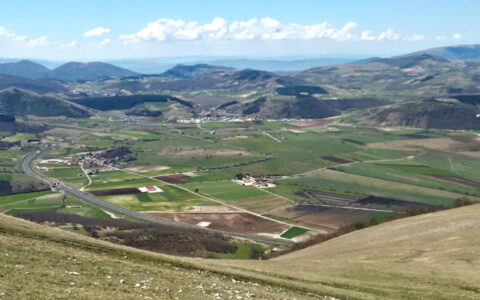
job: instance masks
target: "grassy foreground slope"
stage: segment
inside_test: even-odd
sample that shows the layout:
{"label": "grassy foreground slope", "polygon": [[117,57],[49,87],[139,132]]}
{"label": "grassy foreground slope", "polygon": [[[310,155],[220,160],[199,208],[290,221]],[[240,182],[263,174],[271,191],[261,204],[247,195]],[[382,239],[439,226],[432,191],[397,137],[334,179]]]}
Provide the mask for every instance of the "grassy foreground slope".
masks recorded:
{"label": "grassy foreground slope", "polygon": [[222,272],[210,272],[192,263],[176,258],[112,244],[57,229],[44,226],[0,214],[0,299],[215,299],[245,299],[253,297],[261,299],[315,299],[318,295],[260,282],[254,282],[236,275]]}
{"label": "grassy foreground slope", "polygon": [[[304,298],[327,295],[348,299],[479,299],[480,293],[480,204],[395,221],[351,233],[315,246],[268,261],[209,260],[171,257],[115,245],[0,215],[0,298],[29,298],[44,299],[61,298],[100,299],[114,296],[117,300],[143,297],[192,299],[215,298],[216,293],[222,294],[222,298],[236,297],[236,291],[245,299],[248,293],[254,293],[258,299]],[[232,278],[244,278],[245,282],[233,282]],[[250,281],[261,282],[258,286]],[[314,293],[304,294],[302,290]]]}
{"label": "grassy foreground slope", "polygon": [[342,236],[312,247],[267,261],[250,261],[246,262],[224,261],[207,261],[210,266],[221,266],[224,270],[241,273],[245,276],[265,277],[288,281],[291,286],[304,286],[313,291],[342,298],[381,299],[480,299],[480,205],[473,205],[399,220],[372,227]]}

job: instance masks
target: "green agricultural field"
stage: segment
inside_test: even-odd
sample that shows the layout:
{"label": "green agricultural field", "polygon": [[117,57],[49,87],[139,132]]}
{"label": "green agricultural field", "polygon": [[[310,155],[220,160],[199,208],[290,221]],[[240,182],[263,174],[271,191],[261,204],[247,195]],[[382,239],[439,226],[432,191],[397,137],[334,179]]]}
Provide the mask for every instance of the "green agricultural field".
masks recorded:
{"label": "green agricultural field", "polygon": [[241,242],[236,242],[235,245],[237,246],[237,250],[234,254],[228,253],[208,253],[207,256],[212,256],[217,258],[228,259],[251,259],[252,257],[251,258],[252,253],[256,253],[257,255],[262,254],[267,250],[266,248],[258,244],[251,243],[245,242],[239,243]]}
{"label": "green agricultural field", "polygon": [[99,198],[103,200],[125,208],[131,209],[137,211],[171,211],[178,212],[187,210],[188,207],[200,205],[200,206],[207,205],[216,205],[217,203],[210,201],[198,196],[173,186],[161,186],[163,192],[159,193],[143,194],[139,193],[137,194],[133,194],[109,196],[100,196]]}
{"label": "green agricultural field", "polygon": [[390,164],[376,163],[370,164],[357,164],[335,168],[338,170],[349,173],[375,178],[385,179],[390,181],[422,186],[435,189],[448,191],[470,195],[480,196],[480,191],[476,188],[439,180],[431,177],[432,176],[458,176],[455,173],[445,170],[438,169],[423,165],[408,165],[404,164],[396,165],[393,163]]}
{"label": "green agricultural field", "polygon": [[46,195],[51,195],[54,193],[51,191],[40,191],[42,192],[23,193],[4,196],[0,196],[0,205],[7,205],[18,202],[19,201],[24,201],[29,199],[33,199]]}
{"label": "green agricultural field", "polygon": [[289,229],[284,233],[281,236],[281,237],[291,239],[299,236],[304,234],[308,232],[308,230],[304,228],[294,226]]}
{"label": "green agricultural field", "polygon": [[122,171],[117,171],[113,170],[115,171],[107,171],[96,174],[90,176],[92,180],[93,184],[102,183],[110,183],[127,181],[141,179],[145,178],[145,177],[131,173]]}
{"label": "green agricultural field", "polygon": [[476,157],[472,157],[455,153],[444,152],[440,151],[429,151],[428,155],[424,155],[417,159],[420,162],[439,169],[445,170],[460,176],[464,176],[471,179],[476,180],[480,180],[480,160]]}
{"label": "green agricultural field", "polygon": [[433,205],[450,206],[455,200],[465,195],[413,185],[358,175],[325,169],[309,174],[307,176],[281,180],[278,182],[295,186],[300,187],[324,190],[343,191],[351,193],[367,195],[372,195],[391,198],[413,202],[424,203]]}
{"label": "green agricultural field", "polygon": [[26,141],[29,139],[34,139],[35,137],[35,135],[34,134],[24,133],[16,133],[15,135],[4,138],[3,141],[9,142]]}
{"label": "green agricultural field", "polygon": [[70,197],[66,200],[66,207],[56,210],[60,213],[71,214],[75,214],[83,216],[83,217],[99,219],[110,219],[111,217],[102,210],[98,208],[91,206],[80,200]]}
{"label": "green agricultural field", "polygon": [[26,193],[0,197],[0,210],[6,210],[7,214],[14,215],[20,213],[45,211],[54,210],[61,207],[63,203],[64,194],[58,193],[54,193],[50,191],[46,191],[44,192]]}
{"label": "green agricultural field", "polygon": [[84,176],[82,170],[77,166],[71,166],[73,167],[61,168],[54,168],[46,172],[45,171],[45,175],[52,178],[61,179],[76,179],[80,176]]}
{"label": "green agricultural field", "polygon": [[198,193],[212,197],[221,200],[227,201],[238,200],[248,198],[260,197],[264,196],[268,196],[269,194],[252,186],[243,186],[239,184],[235,183],[231,181],[220,181],[218,182],[192,183],[184,184],[182,186],[192,191],[198,191]]}

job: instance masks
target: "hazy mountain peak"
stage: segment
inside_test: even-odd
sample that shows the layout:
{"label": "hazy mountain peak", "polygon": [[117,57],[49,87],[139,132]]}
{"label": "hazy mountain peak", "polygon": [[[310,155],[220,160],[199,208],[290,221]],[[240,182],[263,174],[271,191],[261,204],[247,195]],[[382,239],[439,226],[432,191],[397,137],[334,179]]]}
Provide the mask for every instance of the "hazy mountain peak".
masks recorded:
{"label": "hazy mountain peak", "polygon": [[72,81],[81,80],[93,80],[106,77],[120,77],[131,76],[138,75],[135,72],[125,69],[116,66],[108,63],[98,62],[80,63],[82,62],[69,62],[58,67],[52,70],[50,76],[53,78]]}
{"label": "hazy mountain peak", "polygon": [[0,64],[0,73],[5,74],[12,75],[29,78],[33,79],[37,79],[46,78],[50,70],[44,66],[40,64],[33,62],[29,60],[21,60],[17,62],[11,62]]}

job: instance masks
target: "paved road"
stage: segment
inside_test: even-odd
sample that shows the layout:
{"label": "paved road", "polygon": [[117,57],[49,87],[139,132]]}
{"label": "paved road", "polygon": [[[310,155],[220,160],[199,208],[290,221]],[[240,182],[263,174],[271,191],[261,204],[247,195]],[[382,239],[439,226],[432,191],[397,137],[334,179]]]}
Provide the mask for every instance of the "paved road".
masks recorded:
{"label": "paved road", "polygon": [[[250,240],[274,246],[288,247],[293,246],[294,242],[284,239],[280,239],[262,236],[233,233],[210,229],[205,229],[192,225],[158,218],[123,208],[101,200],[91,194],[74,189],[60,182],[56,188],[98,207],[126,216],[136,219],[152,223],[180,228],[189,229],[204,230]],[[56,182],[56,180],[47,177],[43,174],[32,169],[33,161],[49,149],[47,146],[43,146],[41,150],[35,151],[25,156],[22,160],[20,165],[24,173],[50,183]]]}

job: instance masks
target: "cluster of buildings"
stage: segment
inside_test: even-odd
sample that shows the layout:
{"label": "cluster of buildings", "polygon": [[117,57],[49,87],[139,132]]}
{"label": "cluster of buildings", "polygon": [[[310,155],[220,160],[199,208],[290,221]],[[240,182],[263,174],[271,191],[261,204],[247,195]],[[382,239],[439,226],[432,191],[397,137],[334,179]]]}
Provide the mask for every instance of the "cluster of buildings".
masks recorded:
{"label": "cluster of buildings", "polygon": [[139,187],[138,190],[143,193],[156,193],[163,192],[163,190],[156,186],[145,186],[143,187]]}
{"label": "cluster of buildings", "polygon": [[85,155],[81,160],[82,165],[85,167],[90,167],[101,166],[110,168],[114,167],[111,159],[105,158],[99,155]]}
{"label": "cluster of buildings", "polygon": [[[64,159],[43,159],[45,160],[41,160],[37,163],[42,164],[58,164],[75,165],[80,163],[76,160]],[[46,172],[52,169],[51,167],[43,166],[36,166],[36,167],[39,171]]]}
{"label": "cluster of buildings", "polygon": [[256,178],[252,176],[249,174],[237,174],[235,179],[233,181],[238,184],[240,184],[244,186],[254,186],[260,188],[268,188],[275,187],[276,185],[270,182],[273,178],[272,176],[264,176],[260,178]]}
{"label": "cluster of buildings", "polygon": [[[97,174],[101,172],[114,170],[113,163],[114,159],[102,157],[99,153],[95,154],[89,153],[81,157],[75,158],[68,158],[58,159],[60,158],[44,159],[37,162],[40,164],[56,164],[77,165],[81,165],[87,168],[92,168],[88,173],[88,175],[92,175]],[[48,171],[52,169],[52,167],[42,166],[37,166],[36,168],[41,171],[44,172]]]}

